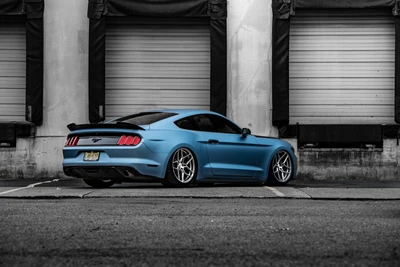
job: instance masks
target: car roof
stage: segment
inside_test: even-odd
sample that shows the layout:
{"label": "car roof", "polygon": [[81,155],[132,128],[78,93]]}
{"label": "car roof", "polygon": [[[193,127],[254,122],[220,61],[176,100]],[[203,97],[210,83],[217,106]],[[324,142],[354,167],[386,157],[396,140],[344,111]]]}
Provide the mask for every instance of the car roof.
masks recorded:
{"label": "car roof", "polygon": [[159,110],[152,110],[155,112],[168,112],[181,114],[192,113],[202,113],[206,112],[206,113],[210,112],[211,113],[215,113],[213,112],[208,110],[198,109],[161,109]]}
{"label": "car roof", "polygon": [[162,109],[158,110],[154,110],[146,111],[147,112],[159,112],[172,113],[176,113],[177,115],[181,115],[188,116],[198,114],[209,114],[222,115],[215,112],[207,110],[197,109]]}

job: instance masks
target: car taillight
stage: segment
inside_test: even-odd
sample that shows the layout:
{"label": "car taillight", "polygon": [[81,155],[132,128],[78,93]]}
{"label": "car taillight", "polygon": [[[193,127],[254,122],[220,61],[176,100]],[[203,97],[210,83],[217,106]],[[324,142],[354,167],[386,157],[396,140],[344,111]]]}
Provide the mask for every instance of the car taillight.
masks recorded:
{"label": "car taillight", "polygon": [[76,146],[79,140],[79,137],[77,136],[70,136],[70,138],[69,136],[65,145],[66,146]]}
{"label": "car taillight", "polygon": [[124,135],[120,137],[117,143],[117,144],[122,146],[125,145],[130,146],[134,146],[138,145],[141,141],[141,138],[138,136],[126,136]]}

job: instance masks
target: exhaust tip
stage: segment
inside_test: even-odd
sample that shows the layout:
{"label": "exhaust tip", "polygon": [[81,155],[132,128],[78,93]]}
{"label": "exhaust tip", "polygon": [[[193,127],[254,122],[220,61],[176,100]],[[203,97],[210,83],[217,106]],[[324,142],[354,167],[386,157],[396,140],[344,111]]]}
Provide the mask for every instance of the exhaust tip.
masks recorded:
{"label": "exhaust tip", "polygon": [[129,170],[126,170],[122,173],[126,176],[124,177],[130,178],[134,178],[135,175],[130,172]]}

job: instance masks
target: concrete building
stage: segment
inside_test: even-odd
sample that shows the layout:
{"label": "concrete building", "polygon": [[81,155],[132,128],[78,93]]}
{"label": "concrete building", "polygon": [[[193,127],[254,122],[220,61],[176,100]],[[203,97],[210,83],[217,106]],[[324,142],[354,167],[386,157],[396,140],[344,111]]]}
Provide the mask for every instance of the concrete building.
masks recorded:
{"label": "concrete building", "polygon": [[400,61],[400,35],[399,2],[395,0],[352,1],[282,0],[164,0],[160,1],[114,0],[2,0],[0,4],[0,178],[62,177],[62,151],[68,132],[66,125],[70,123],[92,123],[146,109],[183,107],[209,109],[225,114],[243,127],[248,127],[256,134],[285,138],[296,147],[299,160],[299,178],[320,179],[365,179],[400,180],[400,149],[399,145],[400,103]]}

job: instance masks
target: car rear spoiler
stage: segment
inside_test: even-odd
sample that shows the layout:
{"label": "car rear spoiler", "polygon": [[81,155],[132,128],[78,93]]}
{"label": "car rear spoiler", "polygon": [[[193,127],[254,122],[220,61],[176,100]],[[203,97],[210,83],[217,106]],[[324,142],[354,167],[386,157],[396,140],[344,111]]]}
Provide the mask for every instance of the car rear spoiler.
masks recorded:
{"label": "car rear spoiler", "polygon": [[88,129],[93,129],[97,128],[104,129],[112,129],[121,128],[137,130],[145,130],[145,129],[137,125],[129,123],[123,122],[119,122],[115,123],[95,124],[80,124],[78,125],[74,123],[68,124],[67,127],[70,131]]}

